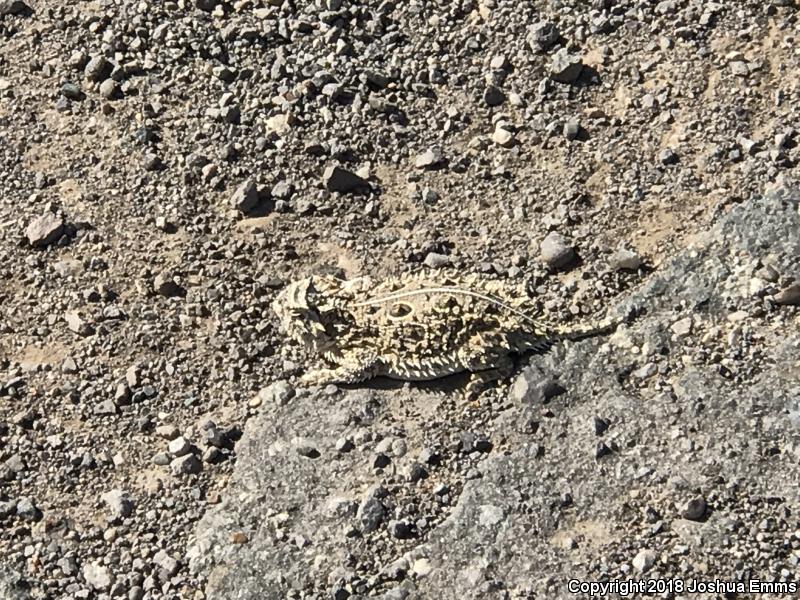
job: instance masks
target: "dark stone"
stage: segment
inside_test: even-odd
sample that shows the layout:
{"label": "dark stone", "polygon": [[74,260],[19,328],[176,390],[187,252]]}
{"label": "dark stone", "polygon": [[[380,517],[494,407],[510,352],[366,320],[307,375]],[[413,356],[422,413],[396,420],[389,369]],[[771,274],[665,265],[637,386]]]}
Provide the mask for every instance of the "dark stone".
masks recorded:
{"label": "dark stone", "polygon": [[327,190],[342,193],[353,192],[365,189],[369,187],[369,182],[354,173],[339,166],[328,166],[323,173],[323,184]]}
{"label": "dark stone", "polygon": [[363,532],[375,531],[381,523],[385,517],[386,513],[386,509],[378,498],[371,494],[360,504],[357,513],[357,518],[361,525]]}
{"label": "dark stone", "polygon": [[78,101],[82,100],[85,96],[80,87],[73,83],[69,82],[66,82],[61,86],[60,91],[61,95],[68,99]]}
{"label": "dark stone", "polygon": [[399,539],[406,539],[411,537],[411,529],[407,523],[403,521],[392,521],[389,525],[389,531],[392,537]]}
{"label": "dark stone", "polygon": [[30,16],[33,12],[30,6],[21,0],[0,0],[0,16],[12,15],[17,16]]}
{"label": "dark stone", "polygon": [[604,434],[608,429],[610,425],[609,421],[598,416],[595,416],[593,420],[594,428],[595,435],[600,436]]}
{"label": "dark stone", "polygon": [[677,155],[672,149],[668,148],[661,151],[659,155],[659,161],[664,165],[672,165],[677,163],[679,159]]}
{"label": "dark stone", "polygon": [[599,442],[596,447],[595,456],[596,459],[599,459],[612,453],[612,450],[603,442]]}
{"label": "dark stone", "polygon": [[707,505],[705,500],[702,496],[698,496],[691,499],[686,503],[682,512],[682,517],[689,520],[697,521],[702,520],[706,513],[707,509]]}
{"label": "dark stone", "polygon": [[483,99],[486,104],[491,107],[499,106],[504,103],[506,99],[506,95],[500,89],[495,86],[490,85],[485,88],[483,95]]}
{"label": "dark stone", "polygon": [[426,469],[419,463],[415,462],[411,466],[409,470],[408,480],[413,483],[419,481],[428,477],[428,473]]}
{"label": "dark stone", "polygon": [[381,469],[387,467],[391,463],[391,459],[386,455],[382,453],[378,453],[374,458],[373,463],[373,468]]}

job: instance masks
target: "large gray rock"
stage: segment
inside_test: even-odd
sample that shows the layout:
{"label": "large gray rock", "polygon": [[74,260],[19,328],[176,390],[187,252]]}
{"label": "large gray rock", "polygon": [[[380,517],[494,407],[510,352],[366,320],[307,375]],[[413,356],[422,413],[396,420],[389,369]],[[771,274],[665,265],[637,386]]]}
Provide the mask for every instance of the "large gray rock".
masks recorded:
{"label": "large gray rock", "polygon": [[[728,548],[748,556],[748,574],[763,580],[778,579],[796,528],[788,516],[800,510],[799,477],[800,378],[796,369],[800,335],[791,325],[795,308],[770,303],[768,286],[754,295],[753,275],[767,256],[782,278],[797,278],[800,235],[799,195],[776,191],[732,209],[697,244],[663,265],[621,301],[609,307],[610,319],[640,314],[608,337],[556,344],[550,352],[525,359],[531,366],[509,392],[493,389],[475,412],[446,385],[336,390],[301,389],[284,403],[264,405],[237,445],[236,471],[224,502],[207,513],[197,528],[188,554],[191,570],[209,574],[206,596],[223,599],[278,599],[300,590],[309,597],[458,598],[574,597],[566,592],[569,580],[625,579],[637,569],[660,578],[681,578],[703,566],[708,577],[739,577]],[[373,468],[374,451],[388,437],[401,437],[409,450],[380,469]],[[496,448],[484,453],[459,451],[463,432],[485,430]],[[423,479],[401,477],[432,444],[441,455]],[[291,440],[313,438],[319,455],[312,459],[297,453]],[[687,502],[702,496],[707,507],[697,521],[686,519]],[[687,337],[676,336],[669,325],[690,315],[694,327]],[[645,381],[630,375],[647,364],[656,368]],[[552,378],[562,391],[550,396],[542,385]],[[744,311],[753,316],[744,321],[727,317]],[[391,528],[407,522],[400,540]],[[725,358],[708,361],[707,347]],[[339,439],[354,440],[345,453]]]}

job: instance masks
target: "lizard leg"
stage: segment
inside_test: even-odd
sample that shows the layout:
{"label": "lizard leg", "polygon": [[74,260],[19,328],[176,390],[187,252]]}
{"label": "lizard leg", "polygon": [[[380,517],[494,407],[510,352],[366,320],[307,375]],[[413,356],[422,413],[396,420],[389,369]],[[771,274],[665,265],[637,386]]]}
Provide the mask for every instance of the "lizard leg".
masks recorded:
{"label": "lizard leg", "polygon": [[507,378],[513,373],[514,365],[513,361],[509,355],[505,353],[491,353],[493,354],[477,356],[468,361],[466,366],[472,373],[465,392],[468,400],[475,400],[491,384],[501,379]]}
{"label": "lizard leg", "polygon": [[371,352],[358,354],[348,361],[348,365],[341,365],[331,369],[327,368],[315,369],[306,372],[300,379],[304,385],[323,385],[333,383],[341,383],[352,384],[362,382],[376,376],[380,363],[376,353]]}

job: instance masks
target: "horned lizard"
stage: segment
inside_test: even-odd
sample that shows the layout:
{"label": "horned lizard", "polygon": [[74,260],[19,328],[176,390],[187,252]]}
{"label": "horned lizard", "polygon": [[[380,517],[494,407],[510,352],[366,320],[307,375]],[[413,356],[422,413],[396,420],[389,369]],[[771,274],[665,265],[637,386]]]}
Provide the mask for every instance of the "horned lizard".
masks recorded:
{"label": "horned lizard", "polygon": [[521,287],[473,277],[416,274],[389,279],[377,283],[367,276],[344,281],[332,276],[313,276],[290,283],[276,298],[273,307],[286,334],[323,358],[324,367],[308,371],[301,379],[306,384],[355,383],[377,376],[413,381],[430,380],[465,371],[478,374],[476,381],[483,382],[510,374],[513,366],[512,354],[545,348],[560,339],[576,339],[610,331],[609,325],[593,329],[570,330],[548,325],[528,314],[522,309],[528,296]]}

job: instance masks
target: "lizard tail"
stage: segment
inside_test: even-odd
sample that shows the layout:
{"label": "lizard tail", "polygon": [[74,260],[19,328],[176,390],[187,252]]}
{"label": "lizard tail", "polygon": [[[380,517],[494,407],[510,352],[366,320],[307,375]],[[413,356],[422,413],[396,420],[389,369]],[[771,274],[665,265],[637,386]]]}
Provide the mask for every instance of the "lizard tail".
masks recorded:
{"label": "lizard tail", "polygon": [[559,340],[578,341],[594,337],[611,334],[616,330],[620,323],[618,322],[612,322],[607,324],[601,325],[587,329],[579,330],[565,331],[556,336]]}

